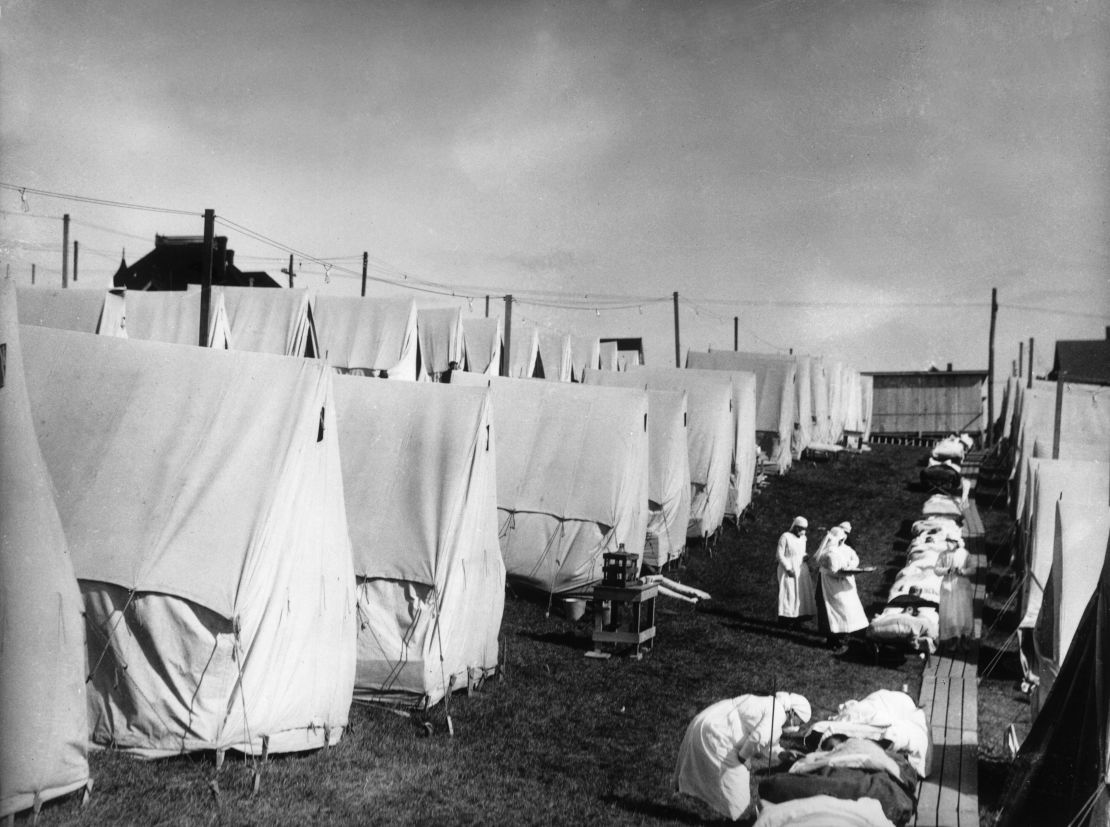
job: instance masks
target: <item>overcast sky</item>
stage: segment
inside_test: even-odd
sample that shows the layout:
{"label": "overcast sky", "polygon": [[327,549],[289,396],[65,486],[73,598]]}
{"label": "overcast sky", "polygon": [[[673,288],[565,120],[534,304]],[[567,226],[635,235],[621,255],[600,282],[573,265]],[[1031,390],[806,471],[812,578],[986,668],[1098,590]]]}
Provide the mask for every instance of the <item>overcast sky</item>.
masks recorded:
{"label": "overcast sky", "polygon": [[154,233],[200,235],[204,208],[214,208],[240,267],[279,274],[290,248],[297,250],[298,286],[357,295],[362,251],[370,251],[375,295],[411,294],[427,302],[451,300],[404,288],[430,282],[476,298],[472,312],[483,313],[485,295],[518,297],[512,319],[590,334],[644,336],[649,363],[674,364],[673,291],[679,291],[682,348],[733,347],[733,316],[739,316],[741,350],[821,353],[863,369],[986,368],[991,287],[999,290],[997,349],[1000,370],[1008,371],[1021,342],[1036,337],[1038,369],[1048,369],[1055,338],[1101,338],[1110,322],[1110,11],[1106,2],[632,2],[236,2],[14,0],[0,8],[0,180],[6,184],[191,213],[148,212],[1,190],[2,260],[21,284],[35,262],[39,283],[60,284],[62,213],[72,215],[71,239],[80,241],[79,286],[107,286],[124,249],[130,263],[152,248]]}

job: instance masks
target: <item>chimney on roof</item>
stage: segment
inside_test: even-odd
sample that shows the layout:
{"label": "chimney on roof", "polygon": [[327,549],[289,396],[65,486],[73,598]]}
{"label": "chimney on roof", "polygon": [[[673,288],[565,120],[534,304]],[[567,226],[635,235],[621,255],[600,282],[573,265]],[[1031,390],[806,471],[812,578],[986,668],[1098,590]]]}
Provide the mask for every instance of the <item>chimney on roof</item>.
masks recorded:
{"label": "chimney on roof", "polygon": [[947,363],[947,370],[948,372],[952,372],[953,368],[953,363]]}
{"label": "chimney on roof", "polygon": [[1106,326],[1106,337],[1109,341],[1110,339],[1110,326]]}

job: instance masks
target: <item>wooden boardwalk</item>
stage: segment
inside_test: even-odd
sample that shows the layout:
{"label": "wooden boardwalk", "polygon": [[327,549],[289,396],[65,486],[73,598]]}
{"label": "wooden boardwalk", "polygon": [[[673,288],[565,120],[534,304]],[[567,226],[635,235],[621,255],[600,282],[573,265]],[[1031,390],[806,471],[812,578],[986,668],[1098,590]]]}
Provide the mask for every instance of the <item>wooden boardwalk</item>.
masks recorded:
{"label": "wooden boardwalk", "polygon": [[[969,652],[932,655],[923,673],[919,703],[929,720],[933,750],[931,774],[919,785],[917,814],[912,824],[916,827],[978,827],[978,750],[977,685],[978,651],[977,642]],[[981,635],[982,606],[985,594],[986,563],[983,540],[983,527],[978,510],[972,500],[964,511],[964,541],[975,565],[975,640]]]}

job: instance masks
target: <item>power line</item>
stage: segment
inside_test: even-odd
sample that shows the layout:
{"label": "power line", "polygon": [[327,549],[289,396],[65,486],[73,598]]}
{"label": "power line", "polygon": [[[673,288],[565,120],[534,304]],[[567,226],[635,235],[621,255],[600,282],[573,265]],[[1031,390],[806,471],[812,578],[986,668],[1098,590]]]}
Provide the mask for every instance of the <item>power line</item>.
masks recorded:
{"label": "power line", "polygon": [[167,214],[198,217],[202,216],[202,212],[181,210],[114,200],[96,198],[66,193],[62,193],[24,186],[17,185],[6,182],[0,182],[0,189],[5,189],[19,193],[22,197],[28,194],[96,205]]}

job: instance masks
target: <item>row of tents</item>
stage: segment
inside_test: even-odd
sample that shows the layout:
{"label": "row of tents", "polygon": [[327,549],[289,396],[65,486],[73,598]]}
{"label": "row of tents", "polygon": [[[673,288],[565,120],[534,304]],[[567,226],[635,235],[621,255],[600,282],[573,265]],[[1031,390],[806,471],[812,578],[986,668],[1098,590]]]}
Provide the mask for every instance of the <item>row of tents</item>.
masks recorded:
{"label": "row of tents", "polygon": [[1000,824],[1030,823],[1030,819],[1076,819],[1070,823],[1110,825],[1110,511],[1110,386],[1075,382],[1022,381],[1012,378],[1006,388],[999,425],[1010,473],[1007,495],[1014,521],[1013,569],[1017,575],[1014,596],[1020,620],[1017,632],[1023,684],[1030,698],[1031,725],[1024,739],[1013,729],[1010,740],[1019,745],[1014,769],[1002,802]]}
{"label": "row of tents", "polygon": [[[421,364],[425,335],[438,347],[434,323],[411,333],[422,312],[409,303],[364,300],[308,301],[302,291],[218,290],[209,349],[192,347],[200,317],[199,294],[28,290],[5,283],[0,298],[0,340],[3,344],[3,470],[0,691],[6,748],[0,769],[0,816],[79,787],[87,740],[151,758],[202,749],[281,752],[317,748],[341,738],[351,699],[405,698],[431,704],[495,671],[506,576],[552,595],[579,592],[601,578],[601,553],[621,546],[660,568],[683,552],[687,537],[707,537],[749,504],[757,465],[758,376],[738,369],[582,368],[579,383],[522,381],[449,366],[450,384],[370,381],[357,373],[409,376],[398,365]],[[388,354],[370,359],[302,358],[340,352]],[[26,761],[31,744],[55,753],[50,760]],[[312,325],[293,305],[311,309]]]}

